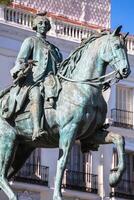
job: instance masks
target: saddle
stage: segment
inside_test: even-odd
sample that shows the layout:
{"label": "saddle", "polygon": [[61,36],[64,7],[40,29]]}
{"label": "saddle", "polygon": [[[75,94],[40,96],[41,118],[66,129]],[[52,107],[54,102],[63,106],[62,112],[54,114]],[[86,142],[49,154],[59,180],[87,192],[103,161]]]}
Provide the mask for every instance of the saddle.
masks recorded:
{"label": "saddle", "polygon": [[34,85],[30,86],[26,86],[20,87],[19,85],[13,86],[0,92],[0,99],[1,111],[0,113],[3,118],[8,119],[10,119],[14,114],[18,115],[16,114],[21,111],[22,108],[25,108],[25,104],[26,106],[28,102],[26,101],[28,100],[27,96],[30,89],[38,84],[40,84],[40,90],[44,100],[45,109],[48,109],[52,107],[49,103],[49,99],[53,98],[55,102],[58,97],[61,90],[61,85],[58,77],[52,74],[49,74],[45,79],[43,82],[38,82]]}

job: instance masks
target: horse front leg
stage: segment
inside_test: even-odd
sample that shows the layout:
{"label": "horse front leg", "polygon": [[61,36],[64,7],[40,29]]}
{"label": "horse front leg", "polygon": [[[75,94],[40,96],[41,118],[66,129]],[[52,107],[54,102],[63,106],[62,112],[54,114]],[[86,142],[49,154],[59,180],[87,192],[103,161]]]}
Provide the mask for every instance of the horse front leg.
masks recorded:
{"label": "horse front leg", "polygon": [[57,162],[57,169],[55,182],[55,186],[54,191],[53,200],[62,200],[61,188],[63,176],[67,161],[69,153],[69,152],[71,149],[73,143],[75,139],[76,131],[76,125],[70,123],[64,127],[60,132],[59,149],[59,158]]}
{"label": "horse front leg", "polygon": [[15,151],[16,132],[15,129],[10,126],[4,119],[0,118],[0,187],[5,193],[8,196],[9,200],[17,200],[17,197],[11,188],[7,180],[7,174],[9,169],[12,162],[12,161]]}
{"label": "horse front leg", "polygon": [[112,143],[115,144],[116,148],[117,148],[118,160],[118,164],[115,168],[111,170],[109,178],[109,183],[111,187],[115,187],[119,182],[121,179],[123,173],[125,169],[125,142],[124,137],[118,134],[112,133],[114,132],[109,132],[106,130],[100,130],[102,131],[98,131],[97,135],[95,136],[94,141],[98,143],[99,144],[108,144]]}
{"label": "horse front leg", "polygon": [[125,171],[126,166],[125,159],[125,141],[124,137],[118,134],[115,134],[111,132],[109,133],[108,134],[107,141],[110,142],[114,143],[117,149],[118,159],[118,165],[113,169],[111,171],[109,178],[109,182],[111,186],[111,187],[115,187],[120,181],[124,171]]}

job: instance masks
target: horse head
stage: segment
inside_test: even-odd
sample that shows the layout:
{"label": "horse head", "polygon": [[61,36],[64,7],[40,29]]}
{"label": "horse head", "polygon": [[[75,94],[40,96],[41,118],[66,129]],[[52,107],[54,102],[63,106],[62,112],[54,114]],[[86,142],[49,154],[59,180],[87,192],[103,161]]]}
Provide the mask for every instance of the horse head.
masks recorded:
{"label": "horse head", "polygon": [[101,45],[106,45],[102,49],[100,53],[101,57],[103,61],[111,66],[116,72],[116,77],[119,81],[119,79],[127,78],[131,71],[130,68],[129,61],[128,63],[127,49],[125,43],[125,37],[120,33],[122,26],[119,26],[114,32],[107,35],[106,43]]}

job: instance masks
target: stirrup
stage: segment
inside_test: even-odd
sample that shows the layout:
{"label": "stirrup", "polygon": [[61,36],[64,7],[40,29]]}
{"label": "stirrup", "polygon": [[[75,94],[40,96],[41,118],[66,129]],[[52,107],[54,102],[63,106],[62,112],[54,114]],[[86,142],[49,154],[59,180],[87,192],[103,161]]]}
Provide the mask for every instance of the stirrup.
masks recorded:
{"label": "stirrup", "polygon": [[38,132],[34,133],[33,132],[32,140],[35,141],[39,139],[43,134],[47,134],[47,131],[40,129]]}
{"label": "stirrup", "polygon": [[103,124],[102,129],[108,129],[110,125],[109,123],[105,123],[107,124]]}

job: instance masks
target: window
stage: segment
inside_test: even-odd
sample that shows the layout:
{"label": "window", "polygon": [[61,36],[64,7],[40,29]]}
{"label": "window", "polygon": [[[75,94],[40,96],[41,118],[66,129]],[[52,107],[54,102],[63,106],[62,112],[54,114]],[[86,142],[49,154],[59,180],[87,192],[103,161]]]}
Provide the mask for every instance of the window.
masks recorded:
{"label": "window", "polygon": [[132,157],[132,169],[134,173],[134,154]]}
{"label": "window", "polygon": [[[79,143],[75,143],[70,153],[67,165],[66,176],[66,184],[68,184],[72,186],[72,187],[76,187],[78,186],[82,188],[84,187],[86,188],[90,188],[94,183],[95,182],[96,184],[96,176],[95,178],[90,174],[91,172],[91,164],[92,166],[91,157],[91,152],[82,154],[81,152],[80,145]],[[96,187],[96,186],[97,185],[93,186]]]}
{"label": "window", "polygon": [[116,112],[114,116],[115,119],[113,120],[118,124],[120,124],[120,126],[128,128],[133,128],[133,89],[131,88],[125,87],[118,85],[116,89]]}
{"label": "window", "polygon": [[[115,192],[122,194],[129,195],[134,195],[134,190],[133,186],[134,182],[134,154],[130,152],[127,152],[126,154],[125,161],[126,165],[126,169],[123,174],[121,180],[115,189]],[[118,159],[117,152],[118,151],[114,150],[113,155],[113,167],[116,167],[118,163]]]}
{"label": "window", "polygon": [[132,88],[124,87],[120,85],[119,84],[116,88],[116,108],[121,110],[132,111],[133,111],[133,90]]}
{"label": "window", "polygon": [[71,150],[67,164],[67,169],[74,171],[77,171],[87,173],[91,173],[91,155],[90,151],[89,153],[86,153],[82,154],[81,152],[80,145],[79,143],[75,143]]}

